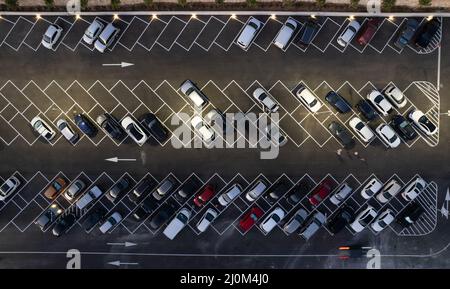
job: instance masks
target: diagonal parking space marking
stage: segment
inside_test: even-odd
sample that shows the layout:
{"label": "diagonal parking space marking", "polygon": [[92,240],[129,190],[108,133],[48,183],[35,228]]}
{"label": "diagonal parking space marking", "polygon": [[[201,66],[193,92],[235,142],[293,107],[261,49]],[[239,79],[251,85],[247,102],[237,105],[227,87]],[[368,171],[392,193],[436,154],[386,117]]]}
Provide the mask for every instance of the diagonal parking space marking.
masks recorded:
{"label": "diagonal parking space marking", "polygon": [[133,93],[148,110],[154,113],[155,112],[159,110],[165,103],[164,102],[153,90],[146,82],[142,80],[135,86],[132,90]]}
{"label": "diagonal parking space marking", "polygon": [[87,28],[88,28],[92,21],[91,17],[88,17],[84,16],[77,19],[76,18],[71,27],[67,32],[65,35],[64,39],[62,39],[61,44],[72,51],[73,52],[75,51],[82,40],[82,38]]}
{"label": "diagonal parking space marking", "polygon": [[[89,93],[79,82],[75,80],[72,84],[68,85],[70,86],[64,90],[70,98],[84,111],[86,112],[93,108],[96,104],[98,104],[95,100]],[[106,111],[103,107],[102,108]]]}
{"label": "diagonal parking space marking", "polygon": [[23,89],[21,91],[25,96],[26,94],[27,99],[37,107],[41,112],[45,112],[46,111],[54,104],[53,102],[45,93],[34,81],[30,81],[29,83],[25,85]]}
{"label": "diagonal parking space marking", "polygon": [[92,86],[87,89],[89,90],[87,90],[97,103],[101,103],[107,112],[110,112],[115,109],[120,102],[110,93],[109,89],[104,86],[99,80],[96,80]]}
{"label": "diagonal parking space marking", "polygon": [[144,33],[149,25],[150,25],[150,23],[145,21],[138,17],[133,17],[131,21],[124,31],[123,30],[123,35],[118,42],[121,45],[129,51],[131,52],[137,43],[137,42]]}
{"label": "diagonal parking space marking", "polygon": [[155,44],[157,40],[164,30],[166,28],[167,24],[158,18],[153,18],[149,24],[146,29],[138,39],[137,44],[138,44],[147,50],[151,50]]}
{"label": "diagonal parking space marking", "polygon": [[4,43],[12,49],[16,51],[20,48],[23,42],[28,35],[32,29],[35,23],[35,22],[31,21],[25,17],[21,16],[17,19],[17,20],[13,27],[3,41],[3,45]]}
{"label": "diagonal parking space marking", "polygon": [[200,33],[195,41],[196,44],[203,49],[207,51],[209,50],[214,42],[220,34],[223,29],[224,29],[225,25],[224,23],[217,18],[213,16],[209,20],[205,25],[204,29]]}
{"label": "diagonal parking space marking", "polygon": [[230,17],[223,28],[222,29],[219,33],[214,43],[221,48],[226,51],[228,51],[231,47],[235,41],[244,25],[246,20],[244,22],[240,20],[237,18]]}
{"label": "diagonal parking space marking", "polygon": [[0,93],[2,94],[4,98],[8,100],[9,102],[17,111],[22,112],[28,108],[31,104],[31,103],[27,98],[21,91],[13,82],[8,80],[0,89]]}
{"label": "diagonal parking space marking", "polygon": [[368,45],[369,46],[373,49],[379,53],[382,53],[397,33],[399,30],[400,26],[396,24],[389,20],[385,20],[379,28],[377,32],[373,37],[371,41]]}
{"label": "diagonal parking space marking", "polygon": [[194,43],[200,35],[203,30],[206,26],[207,22],[205,22],[197,18],[191,17],[186,25],[183,30],[177,38],[176,43],[177,44],[181,47],[188,51],[190,50]]}
{"label": "diagonal parking space marking", "polygon": [[187,24],[183,21],[177,17],[172,17],[170,21],[167,25],[165,29],[158,38],[157,43],[167,51],[171,51],[170,50],[175,43],[176,41],[183,31]]}
{"label": "diagonal parking space marking", "polygon": [[43,90],[48,97],[52,99],[53,103],[54,103],[64,112],[68,112],[75,104],[75,102],[57,82],[53,80],[47,87]]}
{"label": "diagonal parking space marking", "polygon": [[4,41],[8,36],[14,27],[16,23],[17,22],[13,22],[7,19],[2,17],[1,19],[0,17],[0,46],[2,45]]}
{"label": "diagonal parking space marking", "polygon": [[340,26],[333,21],[332,21],[327,17],[325,21],[322,25],[320,29],[316,34],[316,35],[309,45],[311,45],[315,47],[322,52],[326,52],[325,51],[331,43],[331,42],[335,37],[339,31],[340,30]]}
{"label": "diagonal parking space marking", "polygon": [[278,33],[283,25],[283,23],[282,23],[277,20],[270,17],[266,19],[265,18],[263,23],[265,24],[263,28],[261,29],[259,34],[255,37],[254,44],[258,45],[262,50],[267,51],[270,47]]}
{"label": "diagonal parking space marking", "polygon": [[119,103],[120,103],[130,112],[131,112],[137,109],[141,104],[140,100],[134,95],[130,88],[129,88],[120,80],[115,84],[113,86],[109,91]]}

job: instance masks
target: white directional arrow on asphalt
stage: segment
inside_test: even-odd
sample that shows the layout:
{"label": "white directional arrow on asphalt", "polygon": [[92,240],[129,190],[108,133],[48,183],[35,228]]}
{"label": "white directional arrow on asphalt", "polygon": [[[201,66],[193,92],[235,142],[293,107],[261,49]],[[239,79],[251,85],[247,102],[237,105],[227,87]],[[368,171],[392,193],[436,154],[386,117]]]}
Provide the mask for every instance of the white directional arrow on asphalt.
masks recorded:
{"label": "white directional arrow on asphalt", "polygon": [[122,62],[120,63],[104,64],[101,65],[106,66],[120,66],[122,68],[131,66],[135,65],[132,63]]}
{"label": "white directional arrow on asphalt", "polygon": [[116,163],[120,161],[136,161],[136,159],[120,159],[117,157],[112,157],[114,158],[109,158],[105,159],[105,161],[114,162]]}
{"label": "white directional arrow on asphalt", "polygon": [[442,206],[440,211],[443,216],[447,219],[448,219],[449,215],[449,210],[448,206],[450,201],[450,188],[447,188],[446,196],[445,197],[445,201]]}
{"label": "white directional arrow on asphalt", "polygon": [[108,264],[119,267],[119,266],[124,265],[139,265],[139,263],[138,263],[122,262],[118,260],[116,261],[108,262]]}
{"label": "white directional arrow on asphalt", "polygon": [[138,245],[136,243],[128,242],[124,242],[120,243],[107,243],[107,245],[116,246],[120,246],[129,247]]}

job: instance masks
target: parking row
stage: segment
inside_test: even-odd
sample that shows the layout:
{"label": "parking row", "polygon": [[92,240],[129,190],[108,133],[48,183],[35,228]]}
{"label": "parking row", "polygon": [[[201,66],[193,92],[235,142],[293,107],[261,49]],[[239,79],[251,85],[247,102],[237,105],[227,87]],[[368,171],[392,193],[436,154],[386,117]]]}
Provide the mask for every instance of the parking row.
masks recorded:
{"label": "parking row", "polygon": [[[389,148],[389,143],[379,131],[387,125],[395,130],[398,139],[410,148],[420,139],[430,146],[436,146],[439,141],[439,94],[432,83],[415,81],[402,90],[393,83],[389,83],[382,89],[369,82],[358,90],[348,81],[335,89],[325,81],[315,88],[311,88],[302,81],[291,87],[278,80],[274,85],[263,86],[257,80],[245,88],[234,80],[222,88],[212,81],[200,85],[188,80],[181,85],[165,81],[152,87],[143,80],[131,88],[121,81],[108,88],[98,80],[88,88],[76,81],[64,88],[55,80],[42,89],[32,80],[22,88],[8,80],[0,89],[0,138],[6,145],[11,145],[16,141],[23,140],[33,146],[40,138],[39,134],[44,135],[43,141],[51,144],[89,142],[96,146],[108,140],[117,146],[135,141],[142,146],[145,142],[165,146],[170,141],[184,147],[190,147],[194,141],[217,147],[234,147],[242,139],[254,148],[262,138],[267,138],[277,145],[282,145],[287,142],[299,147],[309,140],[321,147],[334,138],[342,147],[341,139],[336,134],[335,124],[346,130],[352,142],[356,142],[365,147],[372,145],[383,145]],[[182,139],[174,132],[179,126],[191,132],[191,138]],[[355,127],[361,123],[372,134],[366,138]],[[279,135],[284,141],[276,141],[275,134],[268,136],[268,128],[276,127]],[[248,123],[247,131],[238,130],[238,122],[243,119]],[[277,120],[265,104],[269,99],[276,110]],[[256,97],[255,91],[267,97],[265,102]],[[256,132],[257,138],[251,138],[249,131]],[[422,126],[420,119],[425,119],[426,126]],[[45,129],[39,131],[40,123]],[[315,101],[315,108],[309,105]],[[226,126],[215,125],[220,122]],[[49,137],[44,136],[49,131]]]}
{"label": "parking row", "polygon": [[384,230],[391,230],[400,236],[423,235],[429,234],[435,229],[437,221],[437,185],[417,175],[405,182],[396,175],[384,181],[373,175],[362,182],[351,174],[340,182],[329,175],[317,181],[306,174],[298,180],[284,174],[275,179],[269,179],[262,174],[250,181],[239,174],[229,180],[224,179],[217,173],[205,180],[194,174],[182,180],[171,174],[161,179],[148,174],[138,179],[127,173],[116,179],[104,173],[93,179],[83,172],[70,179],[61,172],[50,180],[39,172],[29,179],[17,172],[1,180],[2,190],[0,232],[9,226],[24,232],[35,224],[44,232],[51,231],[58,236],[69,232],[75,226],[80,226],[89,234],[109,233],[119,230],[123,233],[150,232],[154,234],[163,231],[166,236],[172,239],[186,226],[198,235],[208,231],[222,235],[232,227],[244,236],[251,230],[259,230],[264,236],[277,228],[287,235],[299,235],[308,240],[320,229],[333,235],[345,230],[354,235],[366,229],[377,235]]}
{"label": "parking row", "polygon": [[[343,17],[287,16],[266,15],[250,16],[237,15],[221,16],[216,15],[140,16],[109,16],[3,16],[0,20],[0,45],[17,51],[24,46],[36,52],[42,45],[55,51],[62,46],[72,51],[81,48],[95,50],[94,41],[99,38],[101,46],[100,52],[111,51],[119,45],[130,52],[137,47],[150,51],[156,47],[169,51],[176,47],[188,51],[195,47],[207,51],[214,47],[229,51],[233,46],[242,48],[247,51],[251,47],[265,51],[278,47],[282,52],[292,48],[304,53],[309,49],[316,49],[322,52],[332,48],[342,52],[350,49],[358,53],[363,53],[367,48],[381,53],[388,48],[400,54],[406,49],[422,54],[432,53],[439,46],[442,35],[442,19],[421,18]],[[43,41],[44,35],[49,39]],[[245,40],[245,45],[239,40]],[[54,26],[49,30],[50,25]]]}

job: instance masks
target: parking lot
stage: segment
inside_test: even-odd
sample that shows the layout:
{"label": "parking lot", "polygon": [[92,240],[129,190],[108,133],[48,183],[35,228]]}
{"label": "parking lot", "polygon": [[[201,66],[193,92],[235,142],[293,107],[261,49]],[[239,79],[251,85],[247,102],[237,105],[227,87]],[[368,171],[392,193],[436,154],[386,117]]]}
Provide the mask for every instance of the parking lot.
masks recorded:
{"label": "parking lot", "polygon": [[[120,250],[111,252],[108,244],[127,241],[139,243],[131,252],[181,257],[161,266],[179,266],[184,254],[194,254],[196,266],[203,267],[212,260],[202,261],[202,256],[220,255],[225,258],[241,254],[244,261],[259,260],[264,266],[322,267],[315,263],[301,265],[300,256],[333,255],[338,246],[359,243],[375,247],[387,255],[424,255],[442,248],[448,243],[448,224],[441,211],[448,183],[448,142],[447,57],[441,50],[447,44],[445,36],[446,20],[439,18],[444,24],[427,49],[418,49],[410,44],[400,51],[393,43],[408,18],[383,18],[373,38],[363,47],[355,39],[343,49],[335,41],[351,20],[345,17],[315,17],[319,28],[310,45],[302,49],[297,42],[308,16],[288,16],[150,15],[146,16],[83,16],[78,19],[70,16],[3,16],[0,20],[0,55],[5,73],[0,79],[0,183],[14,175],[22,183],[12,198],[0,203],[0,236],[8,237],[0,247],[0,251],[49,251],[62,252],[70,248],[103,254],[104,265],[94,262],[86,267],[108,267],[107,262],[123,257]],[[255,114],[260,118],[266,113],[252,95],[257,86],[262,88],[279,103],[279,127],[288,140],[274,160],[261,160],[257,141],[237,132],[234,140],[225,139],[229,148],[194,148],[201,138],[189,123],[196,110],[180,90],[180,84],[186,79],[192,79],[209,99],[204,114],[214,109],[231,114]],[[410,203],[399,194],[384,205],[374,197],[366,201],[360,194],[361,189],[374,177],[384,184],[395,178],[403,188],[420,176],[428,183],[416,200],[426,211],[415,224],[405,229],[394,222],[379,234],[369,227],[360,233],[353,233],[348,227],[335,236],[324,226],[309,240],[283,231],[283,227],[301,207],[311,216],[318,211],[331,218],[346,204],[358,213],[370,205],[380,212],[389,208],[397,217]],[[402,139],[399,148],[391,149],[377,136],[366,144],[350,127],[349,120],[362,114],[355,106],[374,89],[381,91],[393,83],[405,95],[407,105],[366,124],[373,130],[382,123],[392,124],[392,115],[407,116],[414,109],[421,110],[437,128],[437,133],[429,136],[413,126],[418,135],[412,142]],[[169,132],[172,139],[160,142],[153,138],[138,146],[129,136],[116,140],[101,129],[92,137],[83,134],[74,123],[74,115],[81,112],[94,123],[99,114],[108,113],[121,120],[129,115],[142,123],[142,115],[153,112]],[[58,177],[63,177],[70,183],[80,178],[86,185],[86,190],[96,185],[105,193],[124,176],[130,181],[130,188],[113,203],[104,194],[90,206],[81,210],[61,195],[50,201],[42,193]],[[145,198],[136,203],[129,200],[132,190],[146,177],[154,180],[152,190],[169,177],[176,178],[176,185],[158,204],[152,214],[139,222],[132,217]],[[172,242],[150,226],[151,219],[163,204],[172,204],[177,211],[186,206],[193,212],[187,226]],[[103,55],[81,40],[85,30],[94,19],[107,23],[112,21],[121,30],[118,38]],[[51,235],[52,225],[41,232],[34,222],[53,204],[58,204],[66,214],[73,213],[77,218],[76,223],[59,239]],[[265,216],[278,206],[287,214],[269,235],[261,229],[258,223],[245,233],[239,226],[239,221],[256,204]],[[30,120],[38,115],[57,131],[56,120],[65,118],[81,138],[72,146],[60,133],[51,141],[44,140],[30,127]],[[341,205],[334,205],[328,197],[316,207],[311,205],[307,196],[325,180],[330,180],[334,189],[346,182],[353,190]],[[217,190],[214,196],[202,209],[193,204],[194,195],[183,201],[177,198],[177,189],[191,179],[197,179],[202,185],[213,184]],[[88,215],[100,207],[108,214],[118,211],[124,219],[104,236],[96,227],[85,233],[82,224]],[[266,180],[270,189],[281,181],[289,187],[273,205],[261,196],[252,204],[244,195],[258,179]],[[248,49],[243,50],[236,43],[237,36],[252,17],[261,23],[262,27]],[[280,29],[288,18],[299,24],[286,49],[280,49],[272,44]],[[300,84],[306,86],[323,106],[318,113],[311,113],[295,95]],[[61,39],[51,51],[41,45],[42,34],[52,22],[64,28]],[[334,121],[346,127],[357,145],[348,151],[327,127]],[[337,91],[352,107],[348,113],[339,113],[324,97],[330,91]],[[218,197],[237,182],[244,189],[238,198],[225,207],[219,206]],[[206,232],[200,233],[195,226],[209,207],[217,210],[219,215]],[[309,182],[310,189],[295,206],[287,201],[287,197],[298,182]],[[175,132],[181,127],[186,128],[195,138],[183,140]],[[62,260],[56,255],[46,261],[44,266],[55,267]],[[29,235],[34,241],[17,248],[15,241]],[[276,261],[253,259],[263,255],[282,256]],[[129,61],[133,66],[123,68],[104,66]],[[104,161],[111,156],[130,160],[115,163]],[[140,260],[142,267],[156,267],[156,262]],[[186,113],[190,119],[181,119],[178,113]],[[178,142],[184,146],[180,150],[173,146]],[[416,17],[419,23],[425,23],[426,18]],[[369,19],[357,17],[361,24]],[[245,148],[237,148],[242,139]]]}

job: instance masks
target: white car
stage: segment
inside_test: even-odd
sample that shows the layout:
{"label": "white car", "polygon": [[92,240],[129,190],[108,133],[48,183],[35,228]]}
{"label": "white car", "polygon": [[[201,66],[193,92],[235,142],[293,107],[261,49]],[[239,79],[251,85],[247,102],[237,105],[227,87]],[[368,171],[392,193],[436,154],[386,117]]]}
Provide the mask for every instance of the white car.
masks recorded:
{"label": "white car", "polygon": [[208,100],[207,98],[195,84],[193,81],[189,80],[185,80],[180,86],[180,91],[194,104],[196,108],[201,109],[207,105],[208,104]]}
{"label": "white car", "polygon": [[350,127],[352,128],[354,132],[358,135],[363,142],[368,143],[375,137],[375,135],[371,128],[363,122],[360,118],[356,117],[353,117],[349,122]]}
{"label": "white car", "polygon": [[355,20],[352,20],[338,38],[337,41],[340,46],[345,47],[350,43],[355,36],[359,30],[361,26],[359,22]]}
{"label": "white car", "polygon": [[382,183],[375,178],[372,178],[363,188],[361,191],[361,194],[364,199],[369,199],[380,191],[382,187]]}
{"label": "white car", "polygon": [[311,91],[304,86],[300,86],[296,93],[297,98],[305,105],[307,109],[311,111],[312,113],[316,113],[322,106],[321,102],[313,95]]}
{"label": "white car", "polygon": [[171,221],[168,225],[163,232],[164,235],[171,240],[173,240],[177,235],[187,224],[191,216],[191,212],[190,210],[186,208],[182,208]]}
{"label": "white car", "polygon": [[284,49],[288,44],[294,33],[297,28],[298,25],[296,21],[292,19],[288,19],[280,30],[275,40],[274,41],[274,45],[281,49]]}
{"label": "white car", "polygon": [[426,181],[420,177],[418,177],[413,181],[405,188],[401,194],[403,198],[407,201],[411,201],[415,199],[425,188],[427,185]]}
{"label": "white car", "polygon": [[411,111],[409,115],[409,117],[412,121],[421,131],[430,136],[436,133],[437,133],[438,129],[422,111],[418,110],[414,109],[416,110]]}
{"label": "white car", "polygon": [[367,97],[367,98],[374,106],[383,116],[387,116],[393,109],[393,108],[389,101],[377,90],[372,90]]}
{"label": "white car", "polygon": [[97,20],[94,20],[86,30],[83,36],[83,41],[89,45],[92,45],[93,43],[98,37],[102,31],[104,27],[104,25],[101,21]]}
{"label": "white car", "polygon": [[330,198],[330,200],[333,204],[337,206],[338,205],[342,202],[350,195],[353,190],[347,183],[344,183],[338,187]]}
{"label": "white car", "polygon": [[143,129],[134,119],[129,116],[127,116],[121,121],[121,125],[127,133],[138,145],[142,145],[147,141],[148,137],[148,136]]}
{"label": "white car", "polygon": [[233,129],[233,125],[229,119],[221,112],[215,109],[213,109],[207,113],[203,118],[207,125],[219,131],[224,136],[232,132],[234,128]]}
{"label": "white car", "polygon": [[57,127],[66,140],[70,142],[73,145],[78,141],[79,137],[78,133],[76,133],[65,119],[59,119],[56,124]]}
{"label": "white car", "polygon": [[79,195],[80,195],[85,188],[86,186],[84,182],[79,179],[77,179],[65,190],[63,196],[69,201],[73,200],[74,199]]}
{"label": "white car", "polygon": [[4,201],[10,196],[17,190],[21,183],[19,179],[17,177],[13,176],[12,176],[6,180],[0,187],[0,201]]}
{"label": "white car", "polygon": [[47,141],[51,141],[56,135],[56,133],[48,123],[38,116],[37,116],[32,119],[30,123],[33,128],[40,136],[44,137]]}
{"label": "white car", "polygon": [[393,222],[395,218],[393,212],[389,209],[387,209],[381,213],[380,214],[371,225],[371,227],[375,232],[379,232],[383,230]]}
{"label": "white car", "polygon": [[350,225],[350,227],[353,231],[357,233],[360,232],[375,219],[378,214],[375,209],[371,206],[368,206],[368,207],[359,213],[355,219]]}
{"label": "white car", "polygon": [[215,219],[218,215],[217,211],[212,208],[209,208],[204,214],[197,224],[196,226],[197,228],[200,232],[204,232]]}
{"label": "white car", "polygon": [[259,102],[263,105],[265,112],[266,110],[273,113],[277,111],[279,107],[275,100],[270,97],[262,88],[257,88],[253,93],[253,97]]}
{"label": "white car", "polygon": [[383,142],[391,148],[395,148],[399,146],[401,142],[400,138],[398,136],[395,132],[389,125],[382,123],[376,129],[377,134],[379,135]]}
{"label": "white car", "polygon": [[117,37],[120,31],[121,30],[117,28],[112,24],[114,23],[109,23],[103,30],[96,41],[95,40],[94,46],[99,52],[103,53],[106,49],[107,48],[111,46],[114,41]]}
{"label": "white car", "polygon": [[264,193],[268,187],[268,185],[265,180],[259,179],[246,194],[246,199],[251,202],[255,201],[258,197]]}
{"label": "white car", "polygon": [[382,203],[387,203],[388,201],[399,193],[401,189],[401,185],[397,181],[393,179],[394,180],[389,181],[382,189],[380,193],[376,196],[377,200]]}
{"label": "white car", "polygon": [[99,187],[98,186],[94,186],[76,202],[76,205],[79,210],[81,210],[85,208],[90,204],[92,203],[102,195],[103,193]]}
{"label": "white car", "polygon": [[237,40],[237,44],[244,50],[248,48],[252,41],[255,37],[262,25],[261,22],[252,17],[242,31],[239,36]]}
{"label": "white car", "polygon": [[272,141],[276,146],[280,147],[286,144],[288,140],[286,136],[281,132],[280,128],[275,125],[272,122],[271,124],[266,126],[264,130],[266,134],[268,140]]}
{"label": "white car", "polygon": [[285,212],[280,207],[276,207],[267,217],[266,216],[262,222],[261,221],[260,227],[265,233],[269,233],[285,216]]}
{"label": "white car", "polygon": [[100,225],[99,230],[104,234],[111,230],[114,227],[120,222],[121,222],[122,218],[121,214],[118,212],[114,212]]}
{"label": "white car", "polygon": [[195,128],[202,138],[203,141],[208,144],[212,142],[213,141],[215,137],[215,133],[213,129],[204,123],[201,117],[199,116],[194,116],[191,120],[191,124],[194,130]]}
{"label": "white car", "polygon": [[49,49],[53,49],[53,47],[58,41],[61,35],[63,30],[60,26],[55,24],[51,24],[47,29],[44,35],[43,36],[41,44],[46,48]]}
{"label": "white car", "polygon": [[237,184],[235,184],[230,188],[229,188],[227,192],[219,196],[218,200],[221,205],[225,207],[226,206],[232,202],[235,198],[241,194],[242,190],[241,186]]}
{"label": "white car", "polygon": [[407,102],[406,98],[399,88],[397,88],[394,84],[390,84],[384,91],[385,96],[398,108],[402,108],[406,106]]}

